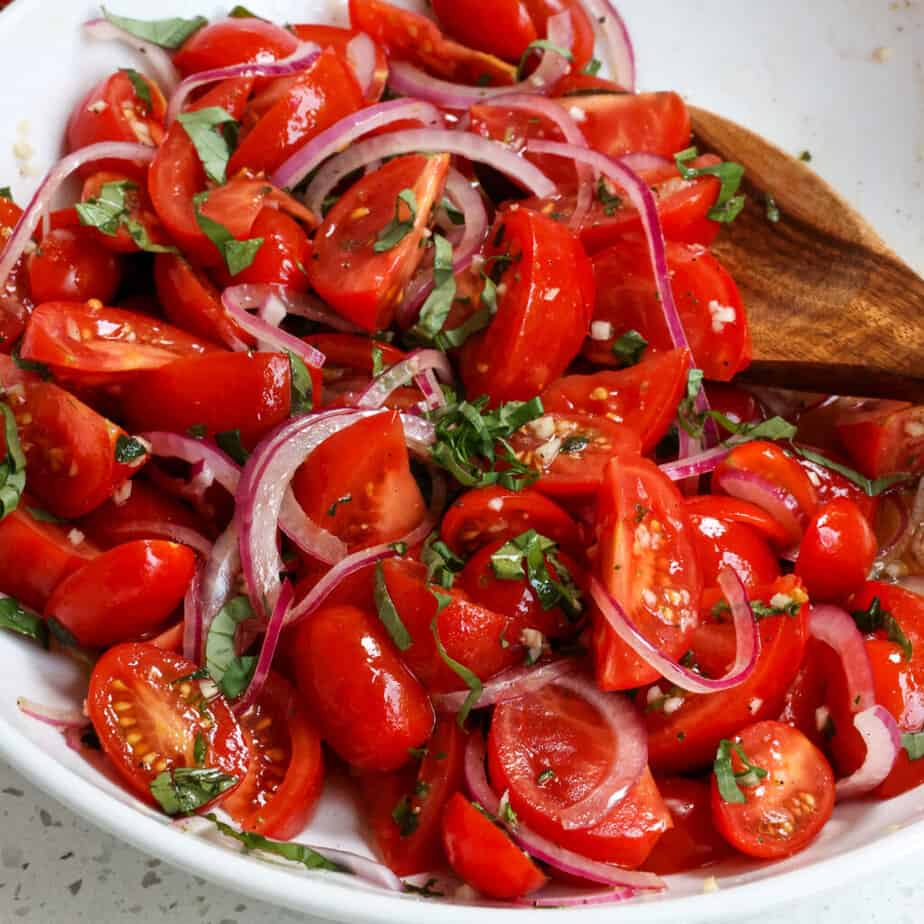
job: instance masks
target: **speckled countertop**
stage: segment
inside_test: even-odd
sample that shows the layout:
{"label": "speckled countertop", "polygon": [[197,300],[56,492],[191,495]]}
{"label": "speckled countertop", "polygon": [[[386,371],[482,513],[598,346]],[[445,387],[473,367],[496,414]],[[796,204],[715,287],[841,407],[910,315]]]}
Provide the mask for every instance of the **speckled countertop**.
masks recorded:
{"label": "speckled countertop", "polygon": [[[141,924],[163,920],[193,924],[263,924],[267,921],[300,921],[310,924],[315,920],[234,894],[149,857],[92,826],[46,796],[15,771],[0,762],[0,923],[23,921],[107,924],[126,921]],[[742,920],[742,924],[813,924],[830,921],[875,924],[917,924],[924,895],[924,877],[919,860],[896,865],[886,883],[879,877],[859,880],[851,886],[775,913]]]}

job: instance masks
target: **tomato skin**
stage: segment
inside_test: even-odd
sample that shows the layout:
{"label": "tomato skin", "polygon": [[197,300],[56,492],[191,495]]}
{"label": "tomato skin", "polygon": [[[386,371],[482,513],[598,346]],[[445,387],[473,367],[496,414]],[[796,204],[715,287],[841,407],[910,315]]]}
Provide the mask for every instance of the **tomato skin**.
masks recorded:
{"label": "tomato skin", "polygon": [[26,263],[31,297],[36,304],[62,300],[82,301],[94,298],[102,302],[110,301],[118,288],[121,272],[118,257],[98,241],[93,231],[85,228],[63,228],[46,233],[37,249],[27,257]]}
{"label": "tomato skin", "polygon": [[[329,212],[314,238],[314,254],[308,269],[312,286],[334,310],[364,330],[372,332],[389,327],[407,284],[423,257],[420,245],[432,209],[441,196],[449,165],[449,155],[410,155],[396,158],[351,186]],[[399,193],[407,187],[414,191],[418,209],[412,228],[395,247],[380,253],[374,251],[378,234],[395,217],[397,207],[402,220],[409,220],[409,211],[405,202],[396,207]]]}
{"label": "tomato skin", "polygon": [[461,3],[454,0],[434,0],[433,9],[438,20],[453,37],[461,43],[512,62],[518,62],[528,45],[537,39],[538,35],[529,11],[522,0],[503,0],[499,3],[488,0],[467,0]]}
{"label": "tomato skin", "polygon": [[483,894],[496,899],[513,899],[535,892],[547,882],[546,877],[527,855],[516,846],[505,832],[495,825],[469,801],[457,792],[450,800],[444,813],[442,831],[444,848],[451,867],[464,881]]}
{"label": "tomato skin", "polygon": [[708,783],[681,777],[656,777],[656,782],[674,825],[663,833],[641,868],[659,875],[669,875],[707,867],[724,859],[730,854],[729,845],[718,833],[712,821],[710,787]]}
{"label": "tomato skin", "polygon": [[293,53],[297,45],[297,40],[289,31],[274,23],[255,17],[219,19],[194,33],[183,45],[172,59],[184,77],[197,72],[239,64],[281,59]]}
{"label": "tomato skin", "polygon": [[[667,656],[678,660],[685,652],[699,621],[698,605],[703,585],[692,536],[692,530],[681,495],[675,485],[648,459],[626,456],[610,461],[598,497],[598,572],[606,589],[618,600],[641,632]],[[626,690],[654,681],[659,674],[618,637],[600,613],[594,612],[593,647],[597,684],[603,690]]]}
{"label": "tomato skin", "polygon": [[[331,48],[349,62],[348,46],[350,41],[359,33],[351,29],[317,24],[294,24],[289,27],[301,41],[311,41],[323,47]],[[371,104],[379,101],[386,86],[388,75],[388,61],[382,48],[376,43],[375,48],[375,65],[373,75],[365,95],[365,103]]]}
{"label": "tomato skin", "polygon": [[[728,381],[750,363],[751,345],[747,318],[738,288],[731,276],[711,253],[702,246],[668,242],[666,253],[676,305],[688,337],[695,367],[703,370],[708,380]],[[611,323],[614,337],[604,340],[588,340],[584,346],[584,356],[595,362],[612,365],[617,362],[611,350],[615,339],[630,330],[637,330],[648,342],[645,356],[673,348],[665,318],[652,285],[650,260],[645,245],[638,241],[628,241],[595,254],[593,261],[598,297],[593,320]],[[734,320],[715,320],[710,306],[713,302],[734,312]]]}
{"label": "tomato skin", "polygon": [[[33,305],[28,289],[28,281],[24,258],[20,257],[0,289],[0,352],[8,353],[21,335]],[[10,199],[0,196],[0,241],[5,243],[22,214],[22,210]]]}
{"label": "tomato skin", "polygon": [[[250,755],[240,727],[226,700],[220,695],[206,703],[197,682],[172,683],[198,670],[196,663],[172,652],[148,644],[126,643],[111,648],[97,661],[90,678],[86,708],[103,750],[130,790],[148,804],[157,805],[150,791],[150,783],[160,773],[171,768],[195,766],[196,739],[201,736],[206,744],[205,764],[241,781],[245,777]],[[197,810],[204,813],[217,799]],[[234,790],[231,786],[220,798],[226,797]]]}
{"label": "tomato skin", "polygon": [[821,602],[842,600],[861,587],[866,579],[877,553],[877,540],[868,521],[856,504],[846,499],[836,499],[820,509],[809,523],[800,545],[796,572],[802,579],[812,599]]}
{"label": "tomato skin", "polygon": [[454,501],[443,516],[440,528],[441,538],[455,554],[467,555],[492,540],[513,538],[532,528],[556,542],[572,554],[579,555],[583,552],[576,525],[567,512],[553,501],[530,489],[517,492],[494,486],[470,490]]}
{"label": "tomato skin", "polygon": [[[320,736],[299,702],[296,691],[290,683],[277,674],[271,673],[257,701],[240,718],[251,756],[249,771],[241,784],[223,803],[223,807],[243,829],[274,839],[287,840],[298,836],[310,820],[321,794],[324,776],[323,758]],[[280,751],[286,762],[280,767]]]}
{"label": "tomato skin", "polygon": [[521,207],[504,212],[489,236],[486,260],[509,254],[515,262],[503,268],[499,283],[508,287],[498,298],[498,310],[489,327],[466,342],[461,351],[461,376],[468,396],[488,395],[493,402],[530,399],[559,377],[578,353],[589,326],[595,300],[592,266],[575,234],[548,218]]}
{"label": "tomato skin", "polygon": [[876,478],[899,472],[920,473],[924,468],[924,406],[913,406],[904,402],[880,401],[863,403],[857,410],[846,412],[836,420],[837,435],[858,469],[870,478]]}
{"label": "tomato skin", "polygon": [[685,504],[689,514],[701,517],[713,517],[721,520],[749,526],[771,544],[775,549],[784,550],[789,547],[789,537],[787,532],[777,520],[763,509],[747,501],[725,495],[700,495],[685,498]]}
{"label": "tomato skin", "polygon": [[685,388],[686,372],[690,362],[689,351],[682,349],[656,355],[629,368],[617,371],[603,371],[588,375],[568,375],[554,382],[540,395],[546,411],[562,411],[603,416],[634,429],[641,439],[641,452],[647,453],[653,450],[670,426]]}
{"label": "tomato skin", "polygon": [[41,611],[54,590],[67,576],[82,567],[99,552],[94,545],[84,540],[74,544],[69,539],[69,529],[55,523],[41,521],[33,517],[29,510],[32,503],[25,496],[19,506],[0,521],[0,591],[17,599],[26,606]]}
{"label": "tomato skin", "polygon": [[[799,731],[779,722],[765,721],[746,727],[736,739],[742,746],[749,759],[767,772],[766,780],[756,787],[740,786],[746,801],[741,804],[727,802],[721,797],[715,775],[712,780],[712,810],[716,827],[731,845],[747,855],[763,859],[781,859],[803,850],[820,832],[832,814],[835,800],[834,774],[823,754]],[[732,758],[732,766],[736,773],[745,770],[736,753]]]}
{"label": "tomato skin", "polygon": [[184,434],[193,426],[205,424],[207,436],[239,428],[244,446],[252,448],[268,432],[288,417],[291,403],[291,374],[288,358],[276,353],[214,353],[181,359],[160,368],[144,372],[122,385],[120,401],[123,416],[136,431],[161,430]]}
{"label": "tomato skin", "polygon": [[429,737],[434,726],[434,712],[426,693],[401,660],[397,650],[374,615],[354,607],[324,607],[306,621],[295,638],[299,690],[311,706],[325,740],[341,758],[359,770],[386,771],[398,769],[409,761],[409,748],[422,746]]}

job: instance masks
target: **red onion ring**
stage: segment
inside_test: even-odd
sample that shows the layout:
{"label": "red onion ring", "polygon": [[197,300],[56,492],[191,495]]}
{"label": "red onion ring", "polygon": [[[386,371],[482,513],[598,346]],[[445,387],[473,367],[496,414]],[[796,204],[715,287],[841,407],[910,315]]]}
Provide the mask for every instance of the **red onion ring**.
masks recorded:
{"label": "red onion ring", "polygon": [[863,637],[852,618],[843,610],[836,606],[822,605],[812,607],[808,625],[810,635],[832,648],[840,658],[846,679],[848,700],[854,714],[871,709],[875,704],[875,698],[873,674]]}
{"label": "red onion ring", "polygon": [[866,755],[860,768],[849,776],[836,782],[836,795],[838,801],[867,794],[880,785],[890,774],[901,749],[901,732],[892,714],[881,705],[876,705],[854,715],[853,721],[866,746]]}
{"label": "red onion ring", "polygon": [[648,664],[674,685],[691,693],[706,694],[732,689],[745,681],[754,672],[760,653],[760,637],[745,587],[737,573],[731,567],[724,567],[718,574],[718,584],[730,605],[736,636],[736,654],[734,663],[723,677],[716,679],[706,678],[665,656],[643,635],[619,603],[595,577],[591,577],[591,596],[612,630]]}
{"label": "red onion ring", "polygon": [[75,171],[86,164],[101,160],[120,160],[148,164],[153,160],[156,148],[136,143],[106,141],[86,146],[62,158],[45,176],[20,217],[5,245],[0,251],[0,291],[4,287],[14,267],[28,245],[43,215],[48,209],[64,181]]}
{"label": "red onion ring", "polygon": [[150,451],[152,455],[181,459],[192,465],[199,465],[199,470],[195,477],[206,490],[215,480],[232,495],[236,493],[241,473],[240,468],[221,450],[210,443],[190,437],[163,431],[149,431],[140,435],[151,447]]}
{"label": "red onion ring", "polygon": [[202,628],[203,628],[201,599],[202,595],[201,581],[205,567],[203,563],[195,572],[184,596],[183,607],[183,627],[182,648],[183,656],[198,663],[203,646]]}
{"label": "red onion ring", "polygon": [[625,155],[621,158],[622,162],[629,168],[638,173],[643,173],[653,171],[658,171],[668,168],[676,169],[675,163],[666,158],[649,152],[633,152]]}
{"label": "red onion ring", "polygon": [[311,42],[299,42],[292,54],[282,59],[270,62],[237,64],[198,72],[189,76],[182,81],[170,98],[166,115],[166,124],[170,126],[182,110],[184,105],[192,92],[207,84],[234,78],[277,78],[291,76],[307,69],[321,54],[320,47]]}
{"label": "red onion ring", "polygon": [[305,203],[320,215],[324,199],[349,174],[373,160],[422,151],[445,152],[487,164],[510,178],[534,195],[541,197],[551,196],[557,187],[540,170],[501,143],[469,133],[438,129],[424,128],[392,133],[363,140],[322,166],[310,184],[305,194]]}
{"label": "red onion ring", "polygon": [[[314,137],[289,157],[272,175],[271,182],[277,187],[291,189],[298,185],[303,179],[330,157],[344,151],[355,141],[371,132],[400,121],[419,121],[430,127],[442,128],[444,124],[442,116],[436,107],[425,101],[413,99],[398,99],[376,104],[346,116]],[[322,211],[318,209],[315,214],[321,215]]]}
{"label": "red onion ring", "polygon": [[[635,870],[625,870],[607,863],[592,860],[562,848],[533,831],[521,821],[514,827],[507,826],[511,838],[532,857],[570,875],[621,890],[628,888],[649,891],[662,891],[665,887],[663,880],[654,874]],[[485,769],[485,751],[484,740],[480,732],[474,732],[470,735],[465,754],[464,765],[466,786],[472,798],[492,814],[496,815],[499,807],[499,801],[487,780]]]}
{"label": "red onion ring", "polygon": [[88,724],[88,719],[82,710],[48,706],[34,702],[24,697],[18,697],[16,702],[19,709],[24,715],[61,730],[71,728],[85,728]]}
{"label": "red onion ring", "polygon": [[241,568],[238,531],[233,520],[224,533],[216,540],[210,555],[200,567],[196,580],[191,583],[190,591],[193,595],[191,612],[187,612],[184,598],[184,620],[192,619],[192,627],[184,625],[184,651],[187,634],[193,639],[198,638],[198,647],[189,657],[199,663],[204,655],[204,645],[213,620],[235,589]]}
{"label": "red onion ring", "polygon": [[364,333],[359,328],[335,313],[316,297],[279,285],[246,284],[235,287],[239,304],[246,310],[265,308],[270,302],[271,294],[282,305],[286,313],[307,319],[327,326],[338,331],[348,333]]}
{"label": "red onion ring", "polygon": [[[362,409],[377,409],[382,407],[387,399],[396,389],[409,383],[430,370],[437,373],[446,384],[453,382],[453,372],[446,355],[439,350],[429,349],[421,349],[413,352],[404,359],[387,369],[374,379],[360,396],[356,403],[356,407]],[[441,399],[442,391],[437,388]]]}
{"label": "red onion ring", "polygon": [[126,530],[148,534],[154,537],[163,538],[189,547],[205,558],[211,553],[212,544],[208,539],[196,530],[166,521],[140,520],[122,526],[119,531]]}
{"label": "red onion ring", "polygon": [[629,33],[624,21],[610,0],[582,0],[591,21],[600,35],[611,77],[614,81],[630,93],[634,93],[636,89],[636,67],[634,51]]}
{"label": "red onion ring", "polygon": [[146,58],[155,74],[156,79],[162,91],[168,95],[173,93],[180,80],[179,74],[168,52],[162,47],[139,38],[105,19],[99,18],[84,23],[84,32],[93,38],[105,41],[121,41],[133,48]]}
{"label": "red onion ring", "polygon": [[360,32],[353,37],[346,45],[346,54],[347,60],[356,77],[364,97],[368,97],[368,93],[374,77],[376,68],[376,47],[373,41],[366,33]]}
{"label": "red onion ring", "polygon": [[794,496],[780,486],[774,484],[757,473],[742,469],[726,468],[713,476],[713,488],[735,497],[748,501],[763,509],[777,520],[796,541],[804,533],[804,526],[800,516],[800,507]]}
{"label": "red onion ring", "polygon": [[673,481],[680,481],[693,477],[698,477],[714,471],[720,463],[731,452],[729,448],[721,447],[708,450],[698,455],[691,456],[660,465],[660,470]]}
{"label": "red onion ring", "polygon": [[[484,683],[481,694],[471,708],[478,709],[500,704],[538,690],[577,669],[577,663],[572,659],[561,659],[547,663],[528,666],[524,665],[518,666],[499,673]],[[432,694],[431,699],[435,708],[440,712],[451,713],[458,713],[468,696],[468,691]]]}

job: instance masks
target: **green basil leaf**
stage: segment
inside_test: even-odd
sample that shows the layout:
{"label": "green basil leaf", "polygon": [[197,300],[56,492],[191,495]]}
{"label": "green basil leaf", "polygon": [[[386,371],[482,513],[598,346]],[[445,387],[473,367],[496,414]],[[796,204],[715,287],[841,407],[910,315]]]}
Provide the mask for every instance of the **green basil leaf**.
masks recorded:
{"label": "green basil leaf", "polygon": [[[375,253],[381,253],[393,249],[413,230],[418,212],[418,207],[415,194],[412,189],[405,188],[398,195],[393,219],[379,233],[373,249]],[[402,203],[407,207],[408,217],[403,219],[400,217]]]}
{"label": "green basil leaf", "polygon": [[380,346],[373,346],[371,350],[372,368],[372,373],[373,377],[377,377],[385,371],[385,367],[383,359],[383,352]]}
{"label": "green basil leaf", "polygon": [[401,797],[392,810],[391,815],[393,821],[398,828],[401,837],[407,837],[416,832],[419,826],[419,814],[415,812],[411,804],[411,799],[407,794]]}
{"label": "green basil leaf", "polygon": [[212,242],[222,255],[229,272],[233,276],[238,274],[250,266],[264,241],[262,237],[240,241],[233,237],[225,226],[205,215],[200,208],[208,194],[204,193],[194,198],[194,204],[196,219],[200,228]]}
{"label": "green basil leaf", "polygon": [[112,24],[136,37],[168,49],[174,50],[178,48],[192,35],[208,23],[206,17],[198,16],[191,19],[171,18],[160,20],[140,20],[116,15],[109,12],[106,8],[102,7],[103,16]]}
{"label": "green basil leaf", "polygon": [[[766,770],[752,763],[746,755],[741,745],[724,738],[719,744],[713,768],[720,796],[726,803],[741,804],[746,803],[746,798],[739,786],[754,787],[769,774]],[[733,750],[745,766],[745,771],[737,774],[734,770],[732,760]]]}
{"label": "green basil leaf", "polygon": [[0,596],[0,627],[38,642],[42,647],[47,648],[49,639],[49,630],[42,617],[23,608],[16,599],[8,596]]}
{"label": "green basil leaf", "polygon": [[120,70],[125,73],[132,85],[136,97],[143,107],[143,113],[147,114],[151,112],[153,101],[150,86],[142,75],[137,71],[131,68],[121,68]]}
{"label": "green basil leaf", "polygon": [[449,198],[444,196],[440,203],[440,207],[446,214],[450,221],[453,225],[460,226],[465,224],[465,217],[463,212],[457,208]]}
{"label": "green basil leaf", "polygon": [[915,732],[913,733],[903,733],[901,736],[901,744],[908,756],[909,760],[916,761],[924,757],[924,732]]}
{"label": "green basil leaf", "polygon": [[197,732],[194,744],[194,760],[196,765],[202,767],[204,764],[208,749],[206,736],[201,732]]}
{"label": "green basil leaf", "polygon": [[632,329],[619,336],[613,343],[612,351],[620,363],[621,368],[630,367],[640,362],[649,342],[636,330]]}
{"label": "green basil leaf", "polygon": [[0,198],[4,198],[11,201],[13,200],[12,192],[10,186],[0,187]]}
{"label": "green basil leaf", "polygon": [[127,436],[123,434],[117,437],[115,448],[115,461],[121,464],[133,464],[146,457],[147,453],[147,449],[143,443],[135,437]]}
{"label": "green basil leaf", "polygon": [[597,58],[592,58],[584,67],[582,70],[582,74],[589,76],[597,76],[603,64]]}
{"label": "green basil leaf", "polygon": [[730,223],[739,215],[745,205],[745,197],[737,194],[744,175],[744,166],[731,162],[725,162],[715,165],[698,168],[689,167],[689,163],[698,157],[698,150],[693,146],[675,155],[675,162],[683,179],[690,180],[709,175],[717,177],[720,181],[720,192],[715,205],[709,210],[708,217],[712,220],[723,223]]}
{"label": "green basil leaf", "polygon": [[434,638],[439,656],[443,661],[465,684],[470,691],[457,716],[457,724],[463,729],[468,716],[472,708],[481,696],[483,685],[480,679],[469,668],[452,658],[447,652],[440,637],[438,627],[438,615],[453,598],[431,590],[438,603],[438,610],[431,623],[431,632]]}
{"label": "green basil leaf", "polygon": [[737,445],[746,441],[759,440],[788,440],[793,438],[797,431],[796,427],[781,417],[777,416],[755,423],[734,421],[722,413],[715,411],[709,411],[708,416],[734,435],[729,439],[725,441],[726,445]]}
{"label": "green basil leaf", "polygon": [[220,821],[212,812],[204,816],[214,823],[221,833],[241,843],[247,851],[259,851],[301,864],[310,870],[322,869],[334,872],[349,873],[347,869],[329,860],[310,847],[291,841],[285,842],[272,840],[260,835],[244,831],[239,831]]}
{"label": "green basil leaf", "polygon": [[8,404],[0,402],[0,413],[2,411],[7,454],[0,464],[0,519],[4,518],[18,507],[26,483],[26,458],[21,446],[15,417]]}
{"label": "green basil leaf", "polygon": [[435,252],[433,269],[434,287],[421,307],[419,319],[412,329],[413,334],[427,341],[433,341],[441,331],[450,312],[456,293],[456,284],[453,268],[453,248],[447,239],[437,233],[434,237]]}
{"label": "green basil leaf", "polygon": [[261,19],[257,15],[242,5],[237,5],[232,8],[228,14],[230,18],[250,18]]}
{"label": "green basil leaf", "polygon": [[388,590],[381,561],[376,565],[374,577],[374,598],[378,616],[397,648],[402,652],[407,650],[413,643],[413,639],[401,619]]}
{"label": "green basil leaf", "polygon": [[465,561],[450,550],[446,544],[438,538],[438,533],[434,532],[427,538],[421,550],[421,562],[427,567],[427,582],[436,584],[446,589],[452,588],[456,574],[462,571],[465,565]]}
{"label": "green basil leaf", "polygon": [[189,112],[180,113],[177,117],[193,144],[205,170],[210,179],[219,184],[225,184],[227,166],[231,153],[231,146],[224,133],[214,130],[220,126],[237,124],[231,115],[221,107],[207,107]]}
{"label": "green basil leaf", "polygon": [[247,596],[242,595],[230,599],[219,611],[212,622],[207,636],[205,649],[206,665],[210,675],[223,694],[230,699],[237,697],[247,688],[253,675],[257,660],[256,656],[238,656],[236,646],[236,636],[239,625],[254,616]]}
{"label": "green basil leaf", "polygon": [[691,437],[698,439],[702,437],[705,420],[705,415],[696,410],[696,403],[702,384],[704,376],[703,371],[699,369],[689,369],[685,394],[678,407],[677,418],[679,424]]}
{"label": "green basil leaf", "polygon": [[888,640],[896,644],[901,648],[905,660],[910,661],[912,656],[912,644],[906,635],[897,619],[889,612],[882,609],[879,597],[874,597],[868,608],[861,611],[853,611],[851,614],[860,632],[867,634],[879,631],[886,631]]}
{"label": "green basil leaf", "polygon": [[224,773],[214,768],[181,767],[159,773],[150,783],[150,791],[165,813],[171,816],[190,814],[213,800],[230,788],[237,784],[238,778]]}
{"label": "green basil leaf", "polygon": [[25,509],[34,520],[41,522],[45,522],[59,524],[63,524],[67,522],[66,520],[59,518],[42,508],[27,506]]}
{"label": "green basil leaf", "polygon": [[793,453],[808,460],[838,473],[862,490],[869,496],[876,496],[882,493],[898,484],[911,480],[915,477],[912,473],[897,473],[872,480],[853,469],[829,459],[821,454],[806,448],[793,444],[789,447]]}
{"label": "green basil leaf", "polygon": [[221,449],[239,465],[243,466],[249,457],[249,453],[243,446],[241,439],[241,434],[239,429],[227,431],[223,431],[215,435],[215,441],[219,448]]}
{"label": "green basil leaf", "polygon": [[291,394],[290,413],[294,416],[311,412],[314,408],[313,397],[313,383],[309,372],[303,360],[293,352],[288,351],[290,366]]}
{"label": "green basil leaf", "polygon": [[602,176],[598,179],[597,190],[597,198],[603,207],[604,213],[607,217],[612,217],[622,205],[622,200],[619,196],[612,193],[607,185],[606,180]]}

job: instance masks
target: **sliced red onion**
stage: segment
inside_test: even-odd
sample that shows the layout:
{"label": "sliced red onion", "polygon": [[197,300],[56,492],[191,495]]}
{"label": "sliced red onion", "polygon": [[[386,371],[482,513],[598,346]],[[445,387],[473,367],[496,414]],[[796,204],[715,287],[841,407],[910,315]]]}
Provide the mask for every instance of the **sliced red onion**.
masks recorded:
{"label": "sliced red onion", "polygon": [[118,40],[132,47],[146,58],[154,72],[156,81],[163,92],[169,96],[173,93],[180,80],[178,72],[168,52],[162,47],[139,38],[105,19],[100,18],[86,22],[83,27],[86,34],[96,39],[107,41]]}
{"label": "sliced red onion", "polygon": [[545,197],[555,193],[555,184],[531,163],[501,143],[469,133],[448,130],[424,128],[392,133],[363,140],[322,166],[310,184],[305,194],[305,202],[316,214],[321,214],[321,206],[328,195],[349,174],[373,160],[424,151],[444,152],[487,164],[520,185],[534,196]]}
{"label": "sliced red onion", "polygon": [[292,54],[283,59],[267,62],[237,64],[198,72],[190,75],[181,82],[169,100],[166,117],[168,127],[182,111],[185,104],[191,93],[204,85],[228,79],[243,78],[278,78],[291,76],[307,69],[321,54],[320,47],[311,42],[299,42]]}
{"label": "sliced red onion", "polygon": [[[325,360],[324,354],[305,341],[281,330],[262,318],[251,314],[243,307],[252,291],[250,286],[240,287],[235,286],[224,289],[221,298],[223,307],[241,329],[257,338],[260,348],[283,353],[291,353],[299,357],[307,365],[317,369],[322,368]],[[267,298],[276,299],[275,294],[271,291]],[[246,289],[245,293],[240,292],[239,288]]]}
{"label": "sliced red onion", "polygon": [[370,37],[365,33],[360,32],[347,43],[346,50],[347,60],[356,77],[364,97],[368,97],[368,93],[374,77],[376,68],[376,46]]}
{"label": "sliced red onion", "polygon": [[233,520],[226,530],[216,541],[209,557],[201,566],[198,574],[190,589],[195,595],[191,602],[191,609],[187,610],[184,602],[184,620],[192,620],[192,626],[184,625],[184,652],[187,633],[193,641],[198,638],[198,648],[188,656],[199,663],[204,655],[205,642],[213,620],[223,606],[234,593],[241,570],[238,532]]}
{"label": "sliced red onion", "polygon": [[207,487],[216,481],[226,490],[233,495],[237,489],[241,473],[240,468],[221,450],[212,444],[198,439],[164,431],[149,431],[140,435],[151,447],[150,454],[164,457],[177,458],[200,468],[194,477]]}
{"label": "sliced red onion", "polygon": [[[458,110],[467,110],[473,105],[509,93],[547,94],[570,70],[570,60],[552,48],[542,50],[542,58],[537,68],[528,78],[512,86],[500,87],[465,86],[433,77],[407,62],[397,61],[391,64],[389,84],[392,89],[401,94],[430,101],[443,108]],[[547,24],[548,41],[557,48],[572,51],[574,31],[570,12],[565,11],[549,17]]]}
{"label": "sliced red onion", "polygon": [[658,171],[668,168],[677,169],[673,162],[662,156],[647,152],[634,152],[623,156],[621,159],[624,164],[635,172],[640,173]]}
{"label": "sliced red onion", "polygon": [[638,896],[638,890],[629,887],[621,889],[613,888],[600,891],[575,892],[571,891],[566,893],[561,891],[544,889],[540,894],[532,896],[525,896],[515,900],[514,904],[526,907],[545,908],[563,908],[618,903]]}
{"label": "sliced red onion", "polygon": [[744,682],[754,672],[760,652],[760,637],[745,587],[737,573],[731,567],[724,567],[718,574],[718,583],[729,604],[736,635],[736,654],[734,663],[723,677],[716,679],[706,678],[666,656],[644,636],[619,603],[595,577],[591,577],[591,596],[610,627],[630,647],[648,664],[674,685],[689,692],[702,694],[718,692],[734,688]]}
{"label": "sliced red onion", "polygon": [[636,68],[634,51],[629,33],[624,21],[610,0],[582,0],[591,21],[601,37],[604,55],[612,80],[631,93],[636,91]]}
{"label": "sliced red onion", "polygon": [[800,505],[793,495],[780,486],[774,484],[756,472],[728,467],[713,476],[713,488],[740,499],[751,502],[771,515],[786,529],[790,536],[796,538],[802,535],[804,529],[800,514]]}
{"label": "sliced red onion", "polygon": [[[453,382],[453,372],[446,355],[441,351],[433,349],[421,349],[413,352],[404,359],[387,369],[374,379],[358,399],[356,406],[362,409],[377,409],[382,407],[387,399],[396,389],[409,383],[428,371],[434,371],[447,384]],[[438,393],[442,396],[441,390],[437,388]]]}
{"label": "sliced red onion", "polygon": [[86,146],[62,158],[45,176],[23,212],[0,253],[0,291],[4,287],[14,267],[28,245],[43,215],[50,207],[63,182],[74,172],[86,164],[101,160],[117,160],[148,164],[153,159],[156,148],[136,143],[106,141]]}
{"label": "sliced red onion", "polygon": [[[293,189],[308,175],[330,157],[344,151],[354,142],[371,132],[401,121],[417,121],[434,128],[442,128],[444,124],[442,116],[436,107],[425,101],[413,99],[397,99],[373,105],[343,118],[313,138],[288,158],[272,175],[271,182],[279,188]],[[319,207],[314,214],[321,215],[322,211]]]}
{"label": "sliced red onion", "polygon": [[139,520],[120,525],[119,531],[126,530],[148,534],[153,537],[163,538],[190,547],[205,558],[211,553],[212,542],[196,530],[164,520],[154,521]]}
{"label": "sliced red onion", "polygon": [[200,653],[203,649],[202,620],[202,588],[201,584],[204,567],[204,563],[196,570],[184,596],[183,609],[183,628],[182,651],[185,658],[198,662]]}
{"label": "sliced red onion", "polygon": [[846,680],[848,701],[854,714],[871,709],[875,704],[875,696],[873,674],[863,637],[852,618],[844,610],[832,605],[820,605],[812,608],[809,620],[809,634],[832,648],[839,656]]}
{"label": "sliced red onion", "polygon": [[[471,708],[478,709],[496,705],[536,691],[577,669],[577,663],[572,659],[560,659],[549,663],[526,666],[518,666],[502,672],[484,683],[481,694]],[[438,711],[449,713],[458,713],[469,694],[467,691],[431,694],[432,703]]]}
{"label": "sliced red onion", "polygon": [[[348,333],[364,333],[359,328],[335,313],[315,297],[286,287],[274,285],[248,284],[235,287],[239,304],[246,310],[263,309],[269,304],[280,303],[286,313],[307,319],[327,326],[338,331]],[[275,296],[275,302],[270,297]]]}
{"label": "sliced red onion", "polygon": [[701,476],[712,472],[729,453],[730,449],[722,447],[708,450],[698,455],[691,456],[660,465],[660,470],[673,481],[681,481],[688,478]]}
{"label": "sliced red onion", "polygon": [[854,715],[854,725],[862,737],[866,746],[866,755],[859,769],[849,776],[836,782],[836,796],[839,801],[867,794],[880,785],[889,775],[901,750],[901,732],[894,718],[889,711],[880,705],[875,705]]}
{"label": "sliced red onion", "polygon": [[56,707],[40,704],[23,697],[17,697],[17,706],[23,714],[33,719],[37,720],[61,730],[69,728],[84,728],[88,723],[87,716],[80,709]]}
{"label": "sliced red onion", "polygon": [[[515,826],[506,826],[510,837],[532,857],[569,875],[621,890],[628,888],[647,891],[662,891],[665,887],[663,880],[654,874],[635,870],[625,870],[610,864],[590,859],[563,848],[531,830],[520,820]],[[499,801],[487,780],[485,769],[485,751],[484,740],[480,732],[474,732],[470,735],[466,750],[464,764],[466,785],[471,797],[490,813],[496,815],[499,807]]]}

